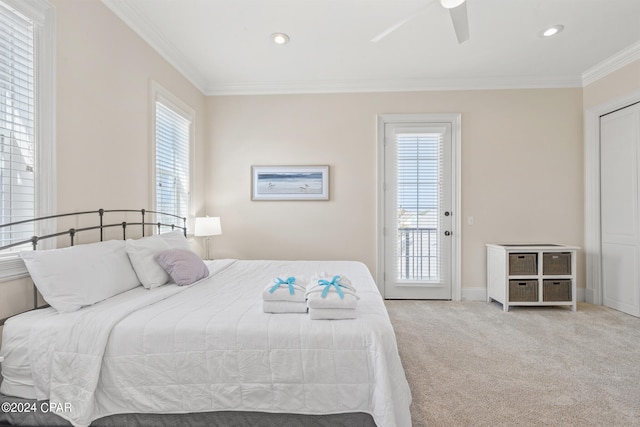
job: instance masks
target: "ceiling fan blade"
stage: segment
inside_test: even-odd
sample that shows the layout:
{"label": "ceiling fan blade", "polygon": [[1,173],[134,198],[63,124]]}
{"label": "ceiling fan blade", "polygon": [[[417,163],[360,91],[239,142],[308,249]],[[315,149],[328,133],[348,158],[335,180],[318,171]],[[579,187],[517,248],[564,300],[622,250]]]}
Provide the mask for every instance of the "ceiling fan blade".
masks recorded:
{"label": "ceiling fan blade", "polygon": [[373,38],[372,37],[371,42],[377,43],[378,42],[390,34],[394,31],[414,18],[415,18],[416,14],[414,14],[398,22],[386,29],[382,32]]}
{"label": "ceiling fan blade", "polygon": [[456,7],[449,9],[450,14],[456,35],[458,43],[463,43],[469,39],[469,31],[467,10],[466,1]]}
{"label": "ceiling fan blade", "polygon": [[410,15],[392,25],[371,39],[371,42],[377,43],[378,42],[408,22],[412,20],[429,7],[430,7],[433,2],[432,0],[424,6],[418,9]]}

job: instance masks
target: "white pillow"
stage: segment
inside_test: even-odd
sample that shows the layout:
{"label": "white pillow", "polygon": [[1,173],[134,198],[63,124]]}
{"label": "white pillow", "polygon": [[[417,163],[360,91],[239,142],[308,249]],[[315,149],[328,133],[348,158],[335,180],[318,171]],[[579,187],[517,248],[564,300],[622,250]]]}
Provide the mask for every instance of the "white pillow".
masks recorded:
{"label": "white pillow", "polygon": [[190,245],[184,234],[183,230],[179,229],[173,231],[157,235],[164,240],[169,244],[171,248],[176,249],[184,249],[191,250]]}
{"label": "white pillow", "polygon": [[51,250],[35,251],[22,251],[20,254],[36,286],[48,304],[60,312],[71,312],[134,288],[140,285],[125,249],[125,242],[120,240],[109,241]]}
{"label": "white pillow", "polygon": [[155,255],[165,250],[172,249],[168,242],[158,236],[153,236],[136,240],[128,239],[126,242],[126,249],[132,265],[138,278],[144,287],[150,289],[164,285],[169,281],[170,277],[168,273],[153,259]]}

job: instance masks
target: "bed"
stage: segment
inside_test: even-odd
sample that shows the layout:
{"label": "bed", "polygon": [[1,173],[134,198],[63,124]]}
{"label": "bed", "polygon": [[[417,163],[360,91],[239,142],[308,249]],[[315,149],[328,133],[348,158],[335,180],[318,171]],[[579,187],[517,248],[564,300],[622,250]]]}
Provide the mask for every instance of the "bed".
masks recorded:
{"label": "bed", "polygon": [[[288,421],[294,425],[409,426],[411,397],[397,349],[395,336],[381,296],[366,266],[360,262],[332,261],[206,260],[207,275],[185,287],[170,283],[150,288],[140,285],[68,312],[50,307],[19,314],[5,321],[0,356],[4,357],[0,400],[7,411],[0,411],[0,423],[56,425],[187,425],[281,425]],[[348,276],[359,297],[356,319],[340,320],[311,320],[307,313],[268,314],[262,311],[262,291],[275,278],[289,273],[309,278],[321,271]],[[143,245],[159,236],[137,239]]]}

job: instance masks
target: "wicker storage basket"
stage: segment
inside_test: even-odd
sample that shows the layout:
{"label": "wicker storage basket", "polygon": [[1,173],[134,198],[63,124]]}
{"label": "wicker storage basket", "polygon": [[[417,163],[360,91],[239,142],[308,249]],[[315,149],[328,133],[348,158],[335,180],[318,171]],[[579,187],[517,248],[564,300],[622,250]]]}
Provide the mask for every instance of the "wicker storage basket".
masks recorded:
{"label": "wicker storage basket", "polygon": [[537,253],[513,253],[509,255],[509,275],[532,275],[537,274]]}
{"label": "wicker storage basket", "polygon": [[509,280],[509,302],[538,302],[538,280]]}
{"label": "wicker storage basket", "polygon": [[567,275],[571,274],[571,253],[567,252],[553,252],[549,253],[543,253],[543,274],[548,275]]}
{"label": "wicker storage basket", "polygon": [[558,280],[545,279],[543,282],[543,301],[572,301],[572,286],[571,280]]}

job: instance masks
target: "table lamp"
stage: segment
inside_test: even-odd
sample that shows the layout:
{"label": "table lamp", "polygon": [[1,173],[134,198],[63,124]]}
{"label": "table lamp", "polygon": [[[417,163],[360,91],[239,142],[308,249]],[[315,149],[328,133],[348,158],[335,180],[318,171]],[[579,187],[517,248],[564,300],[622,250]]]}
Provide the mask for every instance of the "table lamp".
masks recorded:
{"label": "table lamp", "polygon": [[195,230],[194,235],[200,237],[205,237],[205,259],[209,260],[209,241],[211,236],[218,235],[222,234],[220,218],[218,217],[210,217],[196,217],[195,224]]}

